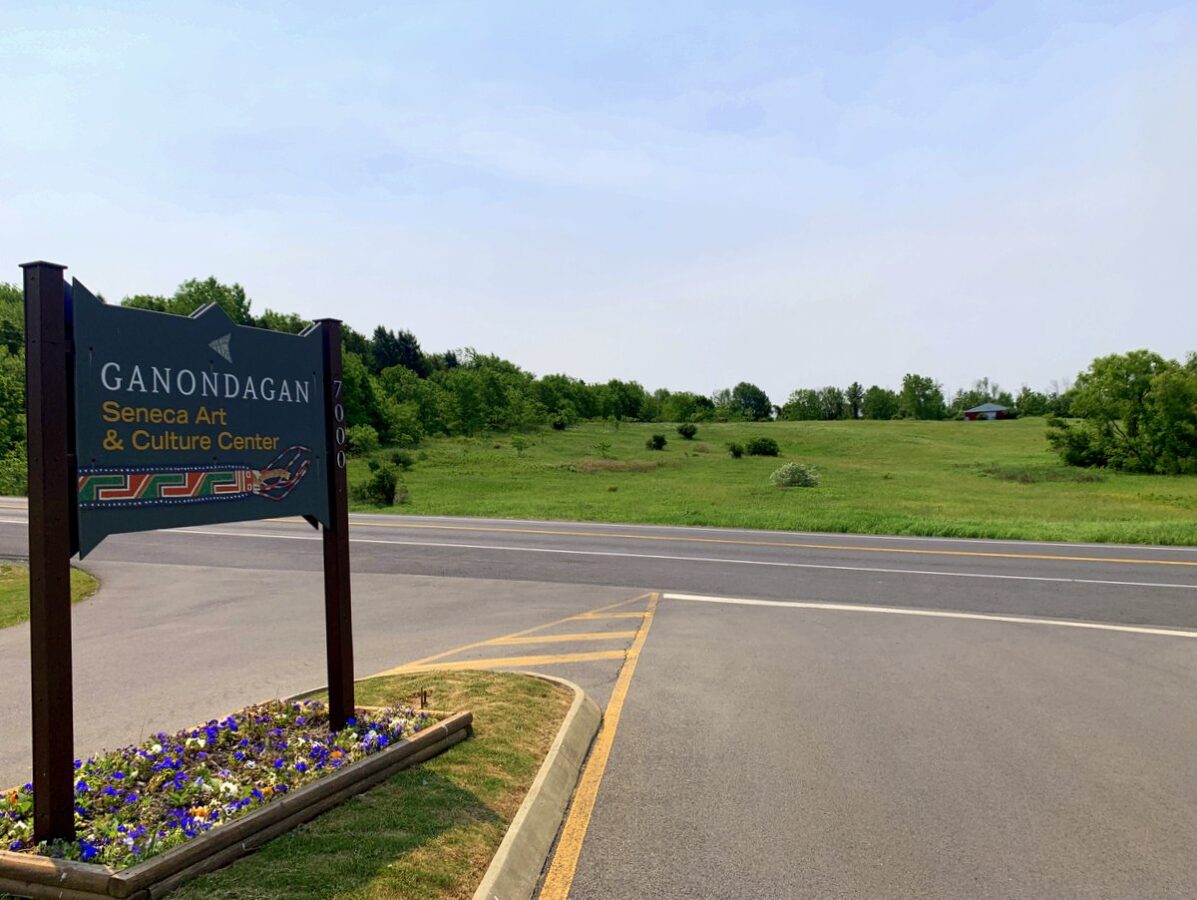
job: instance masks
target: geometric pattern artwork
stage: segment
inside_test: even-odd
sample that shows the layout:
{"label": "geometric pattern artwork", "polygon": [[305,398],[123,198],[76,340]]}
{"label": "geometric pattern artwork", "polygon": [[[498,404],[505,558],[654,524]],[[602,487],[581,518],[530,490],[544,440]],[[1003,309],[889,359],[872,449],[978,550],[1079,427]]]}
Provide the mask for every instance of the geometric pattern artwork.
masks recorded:
{"label": "geometric pattern artwork", "polygon": [[154,465],[140,467],[110,466],[79,467],[78,500],[80,508],[118,508],[180,505],[238,500],[256,496],[276,501],[283,499],[301,482],[311,467],[312,453],[309,448],[296,445],[286,449],[261,469],[238,463]]}

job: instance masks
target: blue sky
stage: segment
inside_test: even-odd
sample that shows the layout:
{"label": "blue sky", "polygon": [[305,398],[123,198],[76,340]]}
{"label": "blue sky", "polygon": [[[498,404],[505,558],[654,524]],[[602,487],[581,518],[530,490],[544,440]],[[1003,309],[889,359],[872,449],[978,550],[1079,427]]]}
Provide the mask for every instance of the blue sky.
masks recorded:
{"label": "blue sky", "polygon": [[931,374],[952,390],[985,374],[1012,388],[1070,377],[1096,355],[1145,345],[1174,357],[1197,348],[1197,5],[1190,3],[592,3],[284,4],[8,3],[0,11],[0,239],[15,282],[20,260],[49,257],[105,296],[171,291],[184,278],[210,275],[244,284],[257,306],[412,329],[428,350],[468,346],[505,356],[532,370],[707,391],[751,380],[781,403],[792,388],[859,381],[895,385],[907,370]]}

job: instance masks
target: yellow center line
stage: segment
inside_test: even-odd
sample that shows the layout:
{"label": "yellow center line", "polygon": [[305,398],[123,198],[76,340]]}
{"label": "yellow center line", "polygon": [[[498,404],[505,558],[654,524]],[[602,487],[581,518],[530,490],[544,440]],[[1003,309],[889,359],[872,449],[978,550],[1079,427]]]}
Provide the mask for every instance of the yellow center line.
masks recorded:
{"label": "yellow center line", "polygon": [[659,595],[653,592],[642,624],[635,640],[628,651],[626,661],[620,671],[587,764],[579,783],[550,867],[539,895],[540,900],[567,900],[576,871],[577,864],[633,675],[651,626]]}
{"label": "yellow center line", "polygon": [[635,637],[637,631],[612,631],[608,632],[595,632],[542,635],[536,635],[512,638],[499,638],[485,642],[485,646],[580,642],[629,639]]}
{"label": "yellow center line", "polygon": [[[493,641],[503,641],[528,635],[575,620],[578,616],[572,615],[551,622],[491,639],[487,639],[466,644],[413,661],[400,668],[406,671],[408,666],[419,666],[428,664],[446,657],[488,645]],[[642,600],[651,595],[643,594],[638,596],[620,601],[591,611],[591,613],[599,613]],[[393,669],[375,674],[379,675],[389,674],[399,669]]]}
{"label": "yellow center line", "polygon": [[623,660],[626,656],[625,651],[621,649],[572,653],[496,658],[442,661],[429,665],[404,665],[380,674],[389,675],[435,670],[464,670],[502,668],[516,668],[609,660]]}
{"label": "yellow center line", "polygon": [[651,535],[615,532],[597,532],[488,526],[446,525],[419,523],[352,522],[352,527],[357,527],[523,534],[563,537],[607,538],[653,542],[711,544],[782,548],[936,556],[1008,559],[1140,565],[1152,565],[1197,567],[1197,561],[1115,557],[1082,556],[985,551],[869,546],[862,545],[682,536]]}
{"label": "yellow center line", "polygon": [[632,612],[604,613],[595,612],[593,613],[587,613],[572,617],[571,621],[586,620],[615,619],[621,619],[642,618],[647,614],[643,612]]}

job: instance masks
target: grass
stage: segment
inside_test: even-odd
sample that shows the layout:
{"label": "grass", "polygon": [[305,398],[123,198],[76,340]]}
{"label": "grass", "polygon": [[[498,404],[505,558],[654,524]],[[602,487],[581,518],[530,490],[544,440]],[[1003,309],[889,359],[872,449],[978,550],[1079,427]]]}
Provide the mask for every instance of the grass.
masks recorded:
{"label": "grass", "polygon": [[[594,423],[524,436],[525,448],[515,449],[510,435],[425,440],[413,468],[403,474],[411,502],[391,510],[404,513],[744,527],[787,530],[1074,541],[1197,545],[1197,476],[1166,477],[1068,468],[1049,452],[1041,418],[998,422],[792,422],[701,424],[695,441],[683,440],[671,425]],[[823,480],[818,488],[780,490],[769,483],[771,471],[790,460],[816,465]],[[725,445],[770,435],[780,443],[781,457],[730,458]],[[350,483],[361,484],[369,475],[363,458],[350,461]],[[664,451],[646,450],[645,439],[654,433],[668,434]]]}
{"label": "grass", "polygon": [[[9,564],[0,564],[0,628],[8,627],[29,620],[29,573],[27,567]],[[89,597],[99,589],[99,582],[94,576],[80,569],[71,567],[71,603],[77,603]]]}
{"label": "grass", "polygon": [[473,710],[475,736],[441,755],[396,777],[264,846],[259,852],[225,869],[193,881],[170,896],[179,900],[226,898],[249,900],[319,898],[468,898],[473,893],[534,778],[573,697],[558,686],[525,676],[474,671],[421,673],[371,679],[358,685],[357,700],[362,706],[407,703],[427,689],[429,706],[445,711]]}

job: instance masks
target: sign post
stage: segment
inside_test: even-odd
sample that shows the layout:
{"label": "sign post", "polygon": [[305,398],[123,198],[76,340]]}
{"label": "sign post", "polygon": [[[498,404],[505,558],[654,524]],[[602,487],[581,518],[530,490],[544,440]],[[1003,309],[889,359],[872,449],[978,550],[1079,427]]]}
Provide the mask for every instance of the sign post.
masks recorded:
{"label": "sign post", "polygon": [[351,618],[346,466],[346,441],[341,352],[341,322],[335,319],[321,319],[313,327],[321,331],[324,380],[326,444],[329,456],[327,491],[330,523],[323,531],[323,553],[330,725],[335,730],[343,728],[354,710],[354,675]]}
{"label": "sign post", "polygon": [[72,554],[74,475],[71,390],[72,358],[72,319],[61,266],[41,261],[23,265],[25,299],[30,614],[34,812],[34,840],[74,839],[73,720],[70,585],[69,559]]}
{"label": "sign post", "polygon": [[63,266],[36,261],[23,266],[25,288],[34,813],[34,840],[74,839],[74,769],[69,560],[77,551],[82,558],[111,534],[291,516],[322,526],[330,726],[339,731],[355,711],[340,321],[324,318],[299,336],[239,325],[218,306],[208,306],[187,317],[108,305],[77,281],[64,283]]}

